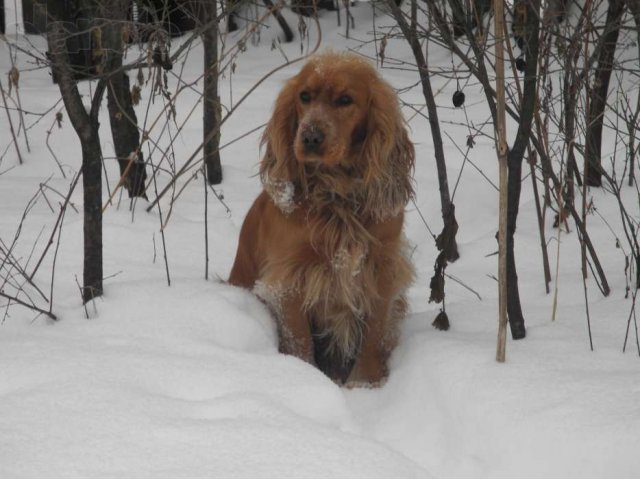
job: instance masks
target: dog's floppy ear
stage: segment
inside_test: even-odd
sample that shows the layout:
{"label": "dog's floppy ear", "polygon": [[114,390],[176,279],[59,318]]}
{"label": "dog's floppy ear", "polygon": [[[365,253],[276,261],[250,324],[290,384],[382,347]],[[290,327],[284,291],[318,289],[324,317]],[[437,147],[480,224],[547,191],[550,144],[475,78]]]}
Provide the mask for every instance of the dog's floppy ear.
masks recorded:
{"label": "dog's floppy ear", "polygon": [[413,143],[410,141],[407,130],[396,95],[391,86],[377,77],[370,85],[370,97],[367,130],[360,158],[368,200],[367,204],[375,208],[372,214],[380,219],[397,214],[402,211],[414,193],[412,183],[415,154]]}
{"label": "dog's floppy ear", "polygon": [[297,163],[294,153],[294,142],[298,123],[296,106],[297,102],[296,90],[297,76],[288,81],[276,99],[273,113],[267,125],[260,144],[265,148],[265,153],[260,166],[260,176],[266,187],[269,182],[294,182],[297,174]]}

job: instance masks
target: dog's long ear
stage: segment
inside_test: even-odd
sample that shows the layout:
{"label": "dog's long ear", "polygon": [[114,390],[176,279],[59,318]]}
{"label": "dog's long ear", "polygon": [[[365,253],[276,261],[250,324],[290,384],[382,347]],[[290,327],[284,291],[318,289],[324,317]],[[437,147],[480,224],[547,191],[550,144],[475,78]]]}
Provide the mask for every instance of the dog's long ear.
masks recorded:
{"label": "dog's long ear", "polygon": [[296,90],[296,76],[287,82],[277,98],[272,116],[267,125],[261,141],[261,146],[266,149],[260,167],[260,176],[266,188],[269,182],[295,182],[297,174],[297,167],[293,148],[298,122],[296,105],[297,101]]}
{"label": "dog's long ear", "polygon": [[378,78],[370,84],[371,91],[366,135],[360,160],[366,186],[367,204],[372,210],[371,214],[380,219],[397,214],[404,209],[407,203],[413,196],[412,176],[415,158],[414,146],[409,138],[405,122],[402,115],[396,94],[390,85]]}

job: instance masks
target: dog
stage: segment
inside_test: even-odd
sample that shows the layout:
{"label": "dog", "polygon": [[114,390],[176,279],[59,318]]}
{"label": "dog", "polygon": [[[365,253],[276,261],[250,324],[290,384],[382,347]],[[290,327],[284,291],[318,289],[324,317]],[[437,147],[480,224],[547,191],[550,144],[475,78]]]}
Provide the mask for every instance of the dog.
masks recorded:
{"label": "dog", "polygon": [[318,367],[338,384],[381,386],[388,376],[387,361],[397,342],[398,324],[407,312],[406,290],[415,278],[403,229],[405,207],[414,194],[412,177],[415,155],[395,92],[368,61],[354,54],[328,52],[311,57],[298,74],[289,80],[279,94],[261,142],[265,154],[259,167],[263,190],[251,207],[242,225],[236,257],[229,278],[230,284],[253,290],[269,307],[277,320],[280,352],[296,356]]}

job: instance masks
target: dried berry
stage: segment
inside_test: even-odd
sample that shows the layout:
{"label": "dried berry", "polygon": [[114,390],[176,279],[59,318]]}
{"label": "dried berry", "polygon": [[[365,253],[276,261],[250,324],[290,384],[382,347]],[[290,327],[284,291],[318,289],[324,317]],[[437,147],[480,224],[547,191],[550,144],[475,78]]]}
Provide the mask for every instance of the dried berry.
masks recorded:
{"label": "dried berry", "polygon": [[465,96],[463,92],[459,90],[458,90],[452,95],[452,100],[454,107],[458,108],[462,106],[463,105],[465,100]]}

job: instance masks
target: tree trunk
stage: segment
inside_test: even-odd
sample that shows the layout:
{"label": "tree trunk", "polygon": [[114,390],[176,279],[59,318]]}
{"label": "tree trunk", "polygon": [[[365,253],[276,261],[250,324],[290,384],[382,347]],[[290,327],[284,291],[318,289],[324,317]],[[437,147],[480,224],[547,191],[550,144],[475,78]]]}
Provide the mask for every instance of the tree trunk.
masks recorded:
{"label": "tree trunk", "polygon": [[[107,7],[101,14],[110,21],[103,26],[102,43],[103,47],[108,53],[108,67],[104,73],[108,76],[107,98],[110,123],[115,153],[119,166],[120,173],[130,197],[146,197],[145,191],[146,175],[143,155],[139,148],[140,140],[137,117],[133,106],[128,75],[121,70],[123,65],[123,27],[127,19],[129,4],[128,0],[103,0],[103,8]],[[132,156],[136,151],[138,155]]]}
{"label": "tree trunk", "polygon": [[605,29],[598,43],[598,58],[593,87],[590,93],[589,109],[587,113],[587,124],[585,152],[585,183],[590,186],[602,186],[602,179],[601,146],[604,114],[607,103],[607,96],[610,78],[613,68],[614,57],[620,28],[620,23],[624,9],[624,0],[609,0]]}
{"label": "tree trunk", "polygon": [[[128,192],[130,197],[141,197],[146,198],[145,188],[147,176],[145,166],[143,153],[140,149],[140,136],[137,124],[137,117],[132,102],[128,75],[123,72],[118,72],[110,77],[107,93],[109,117],[115,152],[118,161],[120,174],[124,181],[124,185]],[[115,68],[121,67],[122,59],[120,52],[118,64]],[[138,153],[132,158],[134,152]],[[128,164],[133,161],[132,165]]]}
{"label": "tree trunk", "polygon": [[520,120],[515,141],[508,155],[508,198],[507,221],[507,311],[513,339],[524,338],[526,334],[525,323],[520,301],[517,272],[515,260],[514,243],[521,190],[522,166],[523,158],[528,145],[534,116],[537,93],[536,83],[537,77],[539,42],[539,18],[537,14],[540,10],[540,0],[531,0],[526,2],[526,25],[524,35],[524,49],[526,64],[524,75],[524,85],[520,111]]}
{"label": "tree trunk", "polygon": [[[640,93],[638,93],[636,103],[636,109],[632,119],[632,124],[628,120],[629,136],[630,140],[629,145],[629,171],[628,184],[631,188],[635,181],[635,149],[633,132],[632,131],[635,127],[640,111]],[[638,59],[640,64],[640,0],[629,0],[627,3],[629,9],[633,17],[636,31],[636,43],[638,47]],[[637,283],[638,288],[640,288],[640,283]],[[636,274],[640,276],[640,271]]]}
{"label": "tree trunk", "polygon": [[[275,17],[283,32],[285,38],[285,42],[288,43],[292,41],[294,37],[293,31],[291,29],[286,20],[283,16],[279,8],[276,8],[272,0],[262,0],[264,5],[271,10],[272,15]],[[237,12],[241,4],[240,0],[227,0],[225,3],[227,7],[227,31],[230,32],[236,31],[240,28],[236,22]],[[292,1],[291,9],[295,11],[295,5]],[[321,7],[319,3],[317,7]]]}
{"label": "tree trunk", "polygon": [[102,239],[102,211],[101,182],[102,170],[101,165],[102,155],[98,130],[97,114],[104,90],[104,83],[97,88],[93,98],[90,114],[86,111],[71,70],[66,43],[66,34],[63,24],[59,21],[53,21],[48,24],[48,44],[53,72],[56,76],[64,104],[70,121],[80,140],[82,149],[82,165],[84,196],[84,248],[82,298],[85,303],[102,294],[103,290],[102,280],[103,276]]}
{"label": "tree trunk", "polygon": [[81,139],[82,147],[83,192],[84,210],[84,220],[83,224],[84,240],[83,288],[82,296],[85,303],[103,294],[103,259],[102,236],[102,155],[99,136],[97,128],[91,128],[89,138]]}
{"label": "tree trunk", "polygon": [[285,38],[285,42],[288,43],[292,41],[294,37],[293,33],[286,20],[281,14],[280,9],[276,9],[274,3],[270,0],[263,0],[264,5],[271,10],[272,14],[274,15],[284,34]]}
{"label": "tree trunk", "polygon": [[[212,185],[222,183],[222,170],[219,150],[220,140],[220,131],[221,111],[220,98],[218,92],[218,78],[219,74],[218,55],[218,23],[211,21],[217,18],[217,0],[202,2],[203,23],[212,22],[203,34],[204,54],[204,66],[205,70],[204,81],[203,133],[205,145],[203,150],[208,182]],[[213,130],[217,133],[207,140]]]}
{"label": "tree trunk", "polygon": [[514,245],[514,241],[521,189],[521,184],[522,156],[518,159],[513,149],[509,151],[507,158],[508,169],[507,188],[507,230],[506,234],[507,260],[507,314],[513,339],[520,339],[526,336],[525,322],[520,301],[517,271],[515,259]]}

